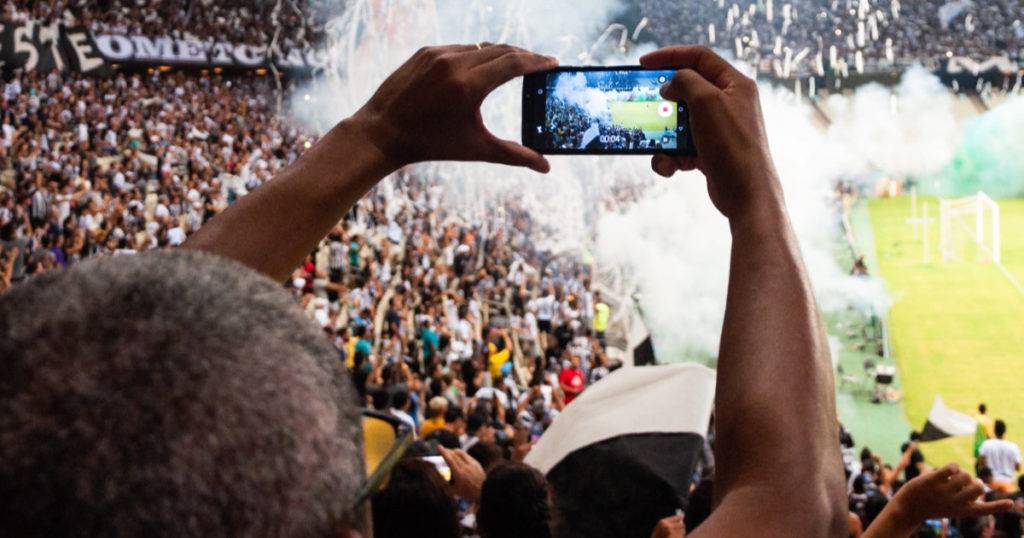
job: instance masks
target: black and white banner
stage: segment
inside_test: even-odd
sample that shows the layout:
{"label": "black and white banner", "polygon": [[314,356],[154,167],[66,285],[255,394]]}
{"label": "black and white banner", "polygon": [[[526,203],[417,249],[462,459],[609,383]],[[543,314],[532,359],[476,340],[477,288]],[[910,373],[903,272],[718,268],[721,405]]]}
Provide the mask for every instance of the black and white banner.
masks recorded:
{"label": "black and white banner", "polygon": [[[684,509],[691,481],[702,452],[704,438],[708,430],[715,392],[715,371],[699,364],[673,364],[647,367],[624,367],[583,391],[555,420],[526,457],[525,462],[546,474],[557,494],[565,488],[575,488],[590,479],[601,481],[596,472],[602,469],[633,478],[622,466],[638,469],[675,496],[674,502]],[[614,493],[595,486],[596,503],[610,502]],[[625,506],[613,506],[609,510],[625,510]],[[613,469],[606,468],[612,461],[616,462]]]}
{"label": "black and white banner", "polygon": [[281,71],[298,74],[309,73],[325,65],[322,50],[312,48],[268,51],[268,47],[245,44],[172,38],[165,36],[120,35],[102,34],[94,37],[86,27],[67,27],[59,23],[43,24],[33,21],[19,23],[3,23],[0,33],[0,68],[5,72],[16,70],[49,72],[55,69],[66,72],[73,71],[88,74],[105,74],[113,64],[143,67],[168,65],[207,68],[249,69],[275,67]]}
{"label": "black and white banner", "polygon": [[325,66],[321,50],[310,48],[285,51],[275,50],[268,55],[268,47],[253,45],[171,38],[166,36],[131,36],[105,34],[96,36],[96,44],[101,54],[111,63],[151,65],[181,65],[205,67],[238,68],[252,68],[269,67],[271,63],[281,71],[310,71]]}
{"label": "black and white banner", "polygon": [[30,22],[19,24],[4,23],[0,32],[0,68],[7,72],[18,68],[27,71],[38,71],[46,73],[54,70],[65,71],[74,71],[89,74],[102,74],[107,70],[107,64],[103,56],[98,52],[96,44],[87,28],[83,27],[66,27],[57,23],[46,25]]}
{"label": "black and white banner", "polygon": [[927,442],[942,439],[947,437],[966,436],[974,435],[977,429],[977,420],[965,414],[952,409],[946,406],[940,396],[937,394],[921,434],[921,442]]}

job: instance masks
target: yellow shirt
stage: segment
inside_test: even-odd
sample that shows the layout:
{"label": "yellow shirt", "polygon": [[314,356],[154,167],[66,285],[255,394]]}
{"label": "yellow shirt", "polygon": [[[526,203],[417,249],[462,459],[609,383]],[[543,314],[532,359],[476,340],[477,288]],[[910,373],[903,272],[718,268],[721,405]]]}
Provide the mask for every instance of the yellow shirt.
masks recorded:
{"label": "yellow shirt", "polygon": [[359,339],[357,336],[350,336],[348,341],[346,344],[346,367],[350,370],[354,368],[354,360],[355,346]]}
{"label": "yellow shirt", "polygon": [[982,415],[978,414],[976,418],[979,424],[983,427],[987,437],[990,438],[995,438],[994,425],[994,420],[990,417],[986,415]]}
{"label": "yellow shirt", "polygon": [[434,431],[444,428],[446,423],[443,417],[439,416],[433,418],[427,419],[422,423],[420,430],[420,438],[425,437]]}
{"label": "yellow shirt", "polygon": [[500,379],[502,374],[501,370],[503,365],[510,359],[510,351],[508,348],[504,349],[497,353],[495,344],[487,344],[490,352],[489,357],[488,369],[492,379]]}
{"label": "yellow shirt", "polygon": [[604,332],[607,328],[610,314],[610,310],[607,304],[600,302],[595,307],[595,314],[593,322],[593,327],[596,332]]}

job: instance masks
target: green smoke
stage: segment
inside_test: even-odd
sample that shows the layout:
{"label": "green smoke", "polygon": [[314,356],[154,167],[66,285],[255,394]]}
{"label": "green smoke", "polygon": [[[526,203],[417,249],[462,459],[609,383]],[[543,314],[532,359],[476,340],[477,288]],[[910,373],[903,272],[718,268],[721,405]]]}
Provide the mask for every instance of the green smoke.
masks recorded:
{"label": "green smoke", "polygon": [[934,189],[927,189],[929,182],[938,189],[933,194],[945,196],[966,196],[982,191],[995,198],[1007,198],[1024,197],[1024,96],[1018,95],[982,115],[965,122],[963,141],[950,163],[934,182],[926,180],[923,185],[926,192]]}

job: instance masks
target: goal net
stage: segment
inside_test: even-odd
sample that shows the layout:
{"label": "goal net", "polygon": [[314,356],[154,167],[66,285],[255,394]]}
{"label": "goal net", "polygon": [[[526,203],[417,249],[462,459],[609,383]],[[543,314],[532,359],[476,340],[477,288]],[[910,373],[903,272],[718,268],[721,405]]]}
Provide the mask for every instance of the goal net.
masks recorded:
{"label": "goal net", "polygon": [[983,262],[1000,262],[1000,212],[998,204],[985,193],[980,192],[974,196],[964,198],[940,200],[940,249],[944,262],[976,260]]}

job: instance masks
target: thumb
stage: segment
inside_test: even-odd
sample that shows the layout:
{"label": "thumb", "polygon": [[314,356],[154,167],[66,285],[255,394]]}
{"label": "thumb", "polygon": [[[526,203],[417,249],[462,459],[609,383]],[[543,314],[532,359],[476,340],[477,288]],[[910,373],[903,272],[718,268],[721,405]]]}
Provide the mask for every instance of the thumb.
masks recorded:
{"label": "thumb", "polygon": [[722,91],[697,72],[691,69],[680,69],[669,82],[662,86],[661,95],[667,99],[679,102],[695,103],[715,95]]}
{"label": "thumb", "polygon": [[1008,511],[1013,508],[1013,501],[1009,499],[995,501],[974,503],[967,511],[969,515],[974,516],[992,515]]}
{"label": "thumb", "polygon": [[526,167],[546,175],[550,170],[550,165],[546,158],[537,152],[513,141],[500,139],[488,133],[487,138],[488,151],[485,158],[489,162],[514,166]]}

